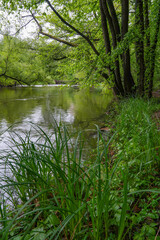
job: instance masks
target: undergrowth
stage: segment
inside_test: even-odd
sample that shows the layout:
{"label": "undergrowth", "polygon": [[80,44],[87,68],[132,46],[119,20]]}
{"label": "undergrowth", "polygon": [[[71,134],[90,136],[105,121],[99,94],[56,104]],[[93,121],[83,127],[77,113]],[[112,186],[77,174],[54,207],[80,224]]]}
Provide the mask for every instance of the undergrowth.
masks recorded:
{"label": "undergrowth", "polygon": [[[120,169],[127,165],[128,173],[129,194],[135,193],[133,199],[129,201],[129,212],[133,212],[128,217],[128,228],[127,232],[131,234],[128,239],[159,239],[159,226],[160,196],[159,192],[152,194],[146,189],[159,189],[160,185],[159,181],[160,173],[160,134],[155,122],[152,117],[154,112],[160,109],[160,104],[157,104],[156,100],[149,101],[142,99],[136,99],[132,98],[121,102],[117,107],[117,112],[118,112],[115,125],[116,125],[117,134],[113,142],[111,147],[114,152],[114,158],[119,159],[123,159],[119,165]],[[140,191],[143,190],[140,195]]]}
{"label": "undergrowth", "polygon": [[[9,150],[3,153],[0,160],[1,167],[3,174],[1,172],[1,196],[0,209],[1,223],[0,239],[5,240],[47,240],[51,239],[86,240],[138,240],[156,240],[160,239],[158,235],[158,221],[160,193],[159,172],[160,161],[159,152],[160,140],[159,133],[150,115],[157,105],[140,99],[130,99],[119,105],[118,114],[116,118],[116,126],[111,137],[107,141],[102,135],[101,131],[97,128],[97,146],[96,153],[89,161],[84,158],[83,149],[83,141],[80,133],[74,141],[72,137],[70,137],[66,127],[61,125],[55,125],[53,136],[49,136],[40,128],[36,127],[39,138],[37,142],[33,142],[29,133],[23,138],[15,133],[13,133],[11,138],[12,144]],[[114,150],[114,155],[109,152]]]}

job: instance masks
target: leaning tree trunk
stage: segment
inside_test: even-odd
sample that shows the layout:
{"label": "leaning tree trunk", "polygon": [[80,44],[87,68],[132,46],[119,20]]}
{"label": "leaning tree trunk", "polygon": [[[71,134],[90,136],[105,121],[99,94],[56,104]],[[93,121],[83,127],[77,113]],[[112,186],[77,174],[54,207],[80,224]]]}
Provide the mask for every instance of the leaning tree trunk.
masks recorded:
{"label": "leaning tree trunk", "polygon": [[[104,13],[105,20],[107,25],[108,23],[111,34],[112,40],[112,46],[114,50],[117,46],[117,35],[115,29],[114,22],[115,24],[116,20],[115,18],[114,20],[112,15],[111,17],[108,7],[106,0],[100,0],[101,16],[101,20]],[[114,63],[115,67],[114,71],[112,70],[113,71],[114,81],[114,89],[116,90],[115,93],[116,95],[118,92],[118,95],[124,96],[124,91],[121,79],[120,69],[118,56]],[[103,32],[103,36],[104,34],[104,29],[102,26]],[[104,40],[105,41],[106,41],[105,37]],[[106,42],[105,45],[106,47]]]}
{"label": "leaning tree trunk", "polygon": [[[101,18],[101,22],[103,34],[104,43],[105,47],[106,55],[110,55],[111,53],[111,47],[109,34],[108,29],[107,21],[105,13],[103,8],[102,1],[100,0],[100,4]],[[115,95],[122,95],[119,89],[119,86],[116,79],[117,79],[114,72],[110,67],[111,66],[107,66],[107,68],[110,76],[111,75],[112,75],[114,79],[113,82],[114,80],[113,92],[114,90]],[[108,80],[108,76],[104,73],[102,73],[102,76],[107,80]]]}

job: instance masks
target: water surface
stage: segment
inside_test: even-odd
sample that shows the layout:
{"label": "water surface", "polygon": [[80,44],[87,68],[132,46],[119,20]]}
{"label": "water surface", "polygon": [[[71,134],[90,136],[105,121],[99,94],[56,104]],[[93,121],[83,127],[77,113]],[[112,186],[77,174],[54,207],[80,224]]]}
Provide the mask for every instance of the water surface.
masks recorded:
{"label": "water surface", "polygon": [[[105,122],[106,114],[106,110],[112,99],[112,95],[106,95],[102,94],[98,91],[80,90],[77,88],[69,87],[58,87],[52,86],[38,87],[26,87],[6,88],[0,89],[0,131],[1,135],[0,148],[2,150],[6,147],[7,139],[9,133],[6,129],[14,125],[13,129],[19,134],[23,135],[24,131],[29,131],[31,128],[31,123],[36,124],[41,127],[46,131],[50,131],[55,119],[58,123],[60,122],[65,123],[68,127],[69,131],[78,131],[83,130],[85,133],[86,140],[91,147],[93,143],[95,135],[94,134],[95,124],[101,127]],[[32,128],[32,133],[34,137],[34,131]]]}

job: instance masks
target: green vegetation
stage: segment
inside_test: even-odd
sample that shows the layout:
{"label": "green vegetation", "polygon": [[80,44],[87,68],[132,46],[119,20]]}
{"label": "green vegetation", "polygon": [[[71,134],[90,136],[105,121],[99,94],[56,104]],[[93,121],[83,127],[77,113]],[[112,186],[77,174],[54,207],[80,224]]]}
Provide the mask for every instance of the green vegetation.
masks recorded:
{"label": "green vegetation", "polygon": [[0,86],[13,86],[21,84],[25,85],[46,84],[52,84],[61,77],[57,69],[58,67],[56,62],[51,58],[53,57],[49,52],[57,51],[53,45],[48,44],[42,47],[42,43],[38,45],[38,43],[31,41],[21,40],[15,37],[5,36],[0,43],[0,53],[1,51],[0,60],[1,61],[0,68]]}
{"label": "green vegetation", "polygon": [[14,132],[11,139],[13,144],[10,150],[1,156],[1,169],[4,169],[4,173],[1,179],[1,186],[2,194],[0,211],[1,217],[1,239],[6,240],[11,239],[15,240],[42,239],[88,239],[99,240],[104,239],[108,240],[123,239],[131,240],[158,239],[158,220],[160,193],[159,172],[159,153],[160,141],[159,132],[154,122],[151,117],[152,112],[158,110],[159,106],[157,103],[140,99],[130,99],[122,102],[117,108],[118,115],[115,119],[115,127],[107,140],[105,136],[103,137],[101,131],[97,128],[97,148],[87,157],[83,152],[83,135],[81,132],[76,139],[75,135],[70,136],[65,126],[55,124],[53,136],[47,135],[40,127],[32,126],[37,129],[38,138],[37,142],[33,142],[29,133],[23,138]]}
{"label": "green vegetation", "polygon": [[[73,121],[72,128],[76,129],[76,133],[69,134],[67,127],[55,122],[52,134],[48,134],[38,126],[33,125],[31,131],[21,135],[11,129],[10,141],[8,150],[1,149],[0,155],[0,190],[0,240],[47,240],[51,239],[80,240],[160,240],[158,225],[158,216],[160,209],[159,171],[160,165],[160,153],[159,118],[155,119],[153,112],[159,112],[160,105],[154,100],[148,101],[151,97],[154,89],[159,89],[160,65],[159,53],[160,7],[160,0],[120,0],[101,0],[97,1],[85,0],[22,0],[1,0],[0,12],[1,18],[0,41],[0,87],[8,86],[62,83],[77,84],[81,87],[97,87],[107,93],[112,89],[115,94],[121,102],[109,111],[106,127],[101,129],[97,128],[97,147],[89,153],[84,150],[88,147],[84,140],[84,135],[88,136],[87,141],[92,141],[90,131],[78,133],[79,127],[90,129],[100,115],[102,109],[106,111],[105,104],[111,102],[111,96],[106,100],[105,95],[96,98],[86,89],[72,96],[69,92],[62,91],[57,94],[57,89],[38,92],[35,88],[29,88],[25,91],[17,88],[11,90],[1,91],[0,112],[1,125],[6,125],[15,121],[22,121],[30,113],[30,120],[34,118],[33,109],[37,108],[37,112],[41,112],[46,123],[51,126],[49,114],[55,114],[58,120],[64,115],[66,122]],[[37,140],[33,141],[32,136],[36,131]],[[27,29],[30,24],[32,33],[28,34]],[[63,106],[60,112],[58,106]],[[25,96],[32,96],[27,100]],[[72,104],[73,97],[76,104]],[[101,132],[107,129],[107,133]]]}
{"label": "green vegetation", "polygon": [[[133,1],[125,0],[118,1],[106,0],[95,1],[87,0],[86,1],[80,0],[71,1],[57,0],[26,0],[22,1],[16,0],[2,0],[1,9],[5,13],[1,16],[5,18],[7,14],[11,14],[12,20],[15,19],[15,23],[11,21],[5,25],[4,19],[2,22],[2,34],[4,38],[1,43],[2,62],[0,65],[0,75],[3,79],[16,80],[19,82],[29,84],[39,82],[47,82],[51,83],[58,80],[77,83],[86,86],[95,86],[100,83],[113,89],[116,95],[125,97],[134,95],[151,97],[153,89],[157,84],[159,76],[159,40],[160,18],[160,0],[137,0]],[[14,48],[8,47],[4,52],[2,46],[6,44],[6,38],[13,38]],[[32,34],[28,34],[24,31],[32,21]],[[23,35],[27,38],[25,41]],[[37,40],[34,36],[38,36]]]}

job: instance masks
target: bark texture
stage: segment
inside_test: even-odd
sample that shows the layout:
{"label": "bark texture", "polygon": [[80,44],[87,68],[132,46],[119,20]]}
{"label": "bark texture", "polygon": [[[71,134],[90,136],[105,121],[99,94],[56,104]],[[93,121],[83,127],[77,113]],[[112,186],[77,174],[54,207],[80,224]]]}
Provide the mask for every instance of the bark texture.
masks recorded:
{"label": "bark texture", "polygon": [[[135,86],[131,72],[130,61],[130,52],[129,47],[130,46],[126,47],[126,51],[124,52],[122,57],[123,61],[123,66],[124,84],[125,94],[128,95],[133,94],[135,90],[134,88]],[[121,30],[122,42],[124,38],[126,33],[128,32],[129,16],[129,0],[121,0],[122,10],[122,17]]]}
{"label": "bark texture", "polygon": [[136,47],[136,52],[137,70],[138,68],[137,75],[137,80],[138,84],[137,88],[138,90],[138,94],[142,96],[144,95],[144,74],[145,70],[144,61],[144,24],[143,7],[143,1],[141,0],[136,0],[135,9],[136,14],[135,17],[136,28],[138,29],[137,39],[135,47]]}

